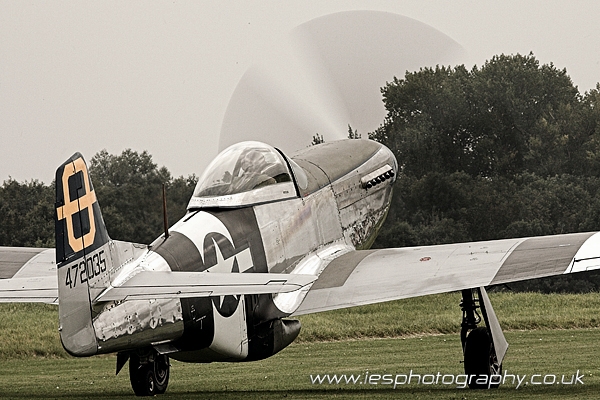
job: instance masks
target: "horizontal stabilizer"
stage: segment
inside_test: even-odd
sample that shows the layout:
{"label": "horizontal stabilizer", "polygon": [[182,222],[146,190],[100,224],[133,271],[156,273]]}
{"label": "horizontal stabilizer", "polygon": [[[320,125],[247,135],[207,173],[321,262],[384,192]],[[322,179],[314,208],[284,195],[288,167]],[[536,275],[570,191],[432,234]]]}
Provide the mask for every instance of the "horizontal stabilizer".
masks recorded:
{"label": "horizontal stabilizer", "polygon": [[0,279],[0,302],[39,302],[51,304],[58,304],[58,299],[57,280],[56,276],[44,276],[42,277],[16,278],[10,279]]}
{"label": "horizontal stabilizer", "polygon": [[180,272],[162,271],[142,271],[120,285],[115,287],[111,286],[101,293],[93,302],[152,299],[163,298],[182,298],[236,295],[267,294],[290,292],[297,290],[315,281],[317,277],[313,275],[299,274],[243,273]]}

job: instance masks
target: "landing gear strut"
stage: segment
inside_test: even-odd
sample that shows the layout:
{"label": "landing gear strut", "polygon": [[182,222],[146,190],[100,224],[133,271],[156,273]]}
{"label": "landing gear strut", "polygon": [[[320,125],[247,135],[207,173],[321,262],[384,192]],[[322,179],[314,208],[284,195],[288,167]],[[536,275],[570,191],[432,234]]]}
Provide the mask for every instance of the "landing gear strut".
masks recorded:
{"label": "landing gear strut", "polygon": [[168,355],[160,354],[152,348],[145,349],[130,353],[129,367],[130,379],[134,393],[138,396],[152,396],[158,394],[162,394],[166,391],[168,383],[170,370],[169,360]]}
{"label": "landing gear strut", "polygon": [[[466,289],[462,291],[462,300],[460,304],[463,316],[461,326],[461,341],[463,350],[465,375],[469,376],[468,384],[471,389],[482,388],[497,388],[500,382],[498,378],[494,379],[493,376],[498,377],[502,370],[502,361],[508,346],[490,302],[485,289],[482,287],[473,289]],[[483,319],[486,327],[477,327]],[[477,312],[480,308],[482,316]]]}

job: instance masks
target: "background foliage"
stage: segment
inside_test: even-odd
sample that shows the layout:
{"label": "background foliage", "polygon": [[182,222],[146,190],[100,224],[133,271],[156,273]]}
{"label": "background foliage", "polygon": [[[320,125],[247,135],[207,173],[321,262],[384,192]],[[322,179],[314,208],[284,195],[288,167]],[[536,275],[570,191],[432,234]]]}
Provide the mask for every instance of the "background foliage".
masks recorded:
{"label": "background foliage", "polygon": [[[89,162],[89,170],[96,195],[101,207],[104,220],[111,238],[140,243],[149,243],[163,232],[162,193],[162,185],[166,184],[168,217],[171,224],[183,216],[197,180],[195,175],[173,178],[167,168],[157,166],[146,151],[140,153],[127,149],[120,155],[113,155],[104,150],[97,153]],[[21,183],[11,179],[0,185],[0,246],[54,247],[54,210],[55,199],[54,182],[47,186],[35,180]]]}
{"label": "background foliage", "polygon": [[[396,154],[401,172],[394,188],[393,203],[386,223],[374,247],[409,246],[600,230],[600,86],[582,95],[566,73],[550,64],[542,65],[530,55],[495,56],[481,67],[468,70],[464,66],[427,68],[407,73],[403,79],[395,78],[382,89],[387,115],[383,125],[369,136],[387,145]],[[544,291],[599,290],[600,279],[593,275],[582,279],[571,277],[510,285]]]}

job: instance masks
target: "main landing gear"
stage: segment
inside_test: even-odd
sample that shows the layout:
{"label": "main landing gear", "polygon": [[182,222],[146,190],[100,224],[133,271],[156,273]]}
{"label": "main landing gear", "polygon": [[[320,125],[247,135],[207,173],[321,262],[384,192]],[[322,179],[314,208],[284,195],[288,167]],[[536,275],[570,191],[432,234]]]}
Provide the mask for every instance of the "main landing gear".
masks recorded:
{"label": "main landing gear", "polygon": [[163,394],[167,388],[169,379],[170,369],[169,357],[164,354],[160,354],[153,348],[148,348],[129,353],[118,353],[117,358],[117,375],[129,358],[129,372],[132,389],[137,396],[153,396],[159,394]]}
{"label": "main landing gear", "polygon": [[[502,372],[502,362],[508,346],[484,287],[462,290],[462,300],[460,304],[462,310],[461,337],[464,359],[464,365],[465,373],[468,377],[468,384],[471,389],[496,388],[500,385],[500,376]],[[483,320],[485,326],[478,328],[478,324]],[[479,308],[481,312],[481,317],[478,312]]]}

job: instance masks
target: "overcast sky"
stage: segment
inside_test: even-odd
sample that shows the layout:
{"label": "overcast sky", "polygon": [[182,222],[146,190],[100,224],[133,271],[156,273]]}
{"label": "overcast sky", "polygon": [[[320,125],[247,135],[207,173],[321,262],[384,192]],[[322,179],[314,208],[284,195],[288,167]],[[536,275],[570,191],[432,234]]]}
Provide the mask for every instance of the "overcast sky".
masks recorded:
{"label": "overcast sky", "polygon": [[176,176],[200,173],[217,151],[222,122],[230,99],[245,72],[252,66],[268,59],[284,45],[284,39],[294,28],[315,18],[342,11],[371,10],[391,12],[411,18],[433,27],[458,42],[467,51],[463,63],[480,65],[495,54],[533,53],[542,63],[553,62],[558,68],[565,68],[581,92],[594,88],[600,79],[600,1],[426,1],[422,0],[364,1],[169,1],[37,2],[0,0],[0,182],[11,177],[20,181],[36,179],[49,183],[53,179],[55,168],[77,150],[89,159],[102,148],[117,154],[124,149],[148,150],[159,165],[164,165]]}

